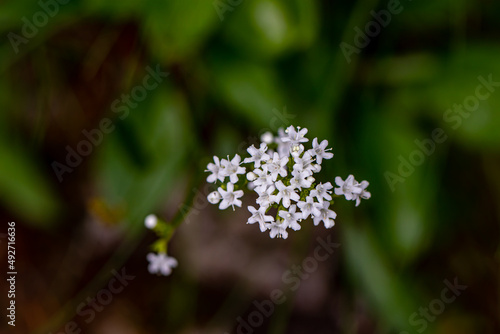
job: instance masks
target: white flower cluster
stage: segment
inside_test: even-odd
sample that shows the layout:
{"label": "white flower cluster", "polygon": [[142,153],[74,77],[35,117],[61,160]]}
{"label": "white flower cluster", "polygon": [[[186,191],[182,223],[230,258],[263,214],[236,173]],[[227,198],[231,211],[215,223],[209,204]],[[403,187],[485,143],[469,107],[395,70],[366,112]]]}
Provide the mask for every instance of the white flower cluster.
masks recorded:
{"label": "white flower cluster", "polygon": [[[211,173],[207,178],[208,183],[220,183],[218,190],[209,194],[207,198],[210,203],[219,205],[219,209],[223,210],[227,207],[242,206],[243,186],[256,192],[258,196],[256,201],[257,207],[248,206],[251,215],[247,223],[251,224],[258,223],[261,231],[270,230],[271,239],[277,237],[288,238],[287,228],[297,231],[301,229],[300,221],[312,217],[315,226],[322,222],[326,228],[331,228],[335,223],[336,213],[329,208],[333,202],[331,194],[333,186],[330,182],[316,184],[313,175],[320,172],[322,161],[333,158],[327,139],[319,142],[317,138],[313,139],[311,149],[306,150],[303,144],[309,141],[305,136],[309,130],[303,128],[290,126],[286,130],[280,129],[276,138],[270,133],[265,133],[261,138],[262,142],[258,148],[253,145],[247,149],[250,156],[241,161],[241,157],[237,154],[231,159],[220,159],[214,155],[214,162],[208,164],[206,171]],[[367,180],[360,183],[354,181],[354,176],[350,175],[344,182],[339,176],[335,180],[339,188],[334,189],[336,195],[344,195],[347,200],[356,200],[356,207],[359,203],[361,198],[368,199],[370,194],[366,189],[368,185]],[[276,209],[276,216],[266,215],[272,208]],[[249,173],[245,168],[240,164],[249,164]],[[239,177],[246,174],[246,178]],[[229,181],[225,183],[227,177]]]}

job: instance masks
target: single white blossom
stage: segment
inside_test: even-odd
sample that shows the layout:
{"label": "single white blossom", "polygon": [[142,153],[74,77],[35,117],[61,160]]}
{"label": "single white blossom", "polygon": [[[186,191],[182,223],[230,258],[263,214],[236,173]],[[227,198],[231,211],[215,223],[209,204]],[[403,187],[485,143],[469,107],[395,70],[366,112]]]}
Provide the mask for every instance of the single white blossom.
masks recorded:
{"label": "single white blossom", "polygon": [[267,189],[267,187],[273,184],[272,175],[267,172],[267,168],[265,167],[264,166],[264,170],[258,169],[254,169],[254,173],[257,177],[253,182],[253,184],[257,187],[256,190],[258,193],[263,192]]}
{"label": "single white blossom", "polygon": [[207,200],[212,204],[216,204],[220,202],[221,198],[222,198],[219,192],[217,191],[213,191],[207,196]]}
{"label": "single white blossom", "polygon": [[274,220],[273,216],[266,215],[266,209],[265,207],[261,207],[258,209],[256,209],[252,206],[248,206],[248,209],[252,215],[250,218],[248,218],[247,224],[252,224],[258,221],[261,232],[264,232],[268,228],[266,223],[273,222]]}
{"label": "single white blossom", "polygon": [[330,194],[331,193],[330,189],[334,188],[333,187],[330,182],[328,182],[324,184],[321,183],[317,185],[315,189],[311,191],[310,195],[317,198],[320,203],[324,200],[329,201],[333,200]]}
{"label": "single white blossom", "polygon": [[215,183],[217,179],[221,181],[222,183],[224,180],[226,175],[224,174],[223,169],[220,164],[219,158],[216,155],[212,158],[214,159],[214,163],[209,163],[207,166],[207,170],[204,171],[207,172],[212,172],[212,174],[207,177],[207,182],[211,183]]}
{"label": "single white blossom", "polygon": [[310,172],[308,171],[303,171],[299,172],[298,170],[296,170],[292,171],[292,173],[293,178],[290,180],[290,184],[294,187],[299,189],[306,188],[310,188],[312,184],[313,183],[309,180]]}
{"label": "single white blossom", "polygon": [[336,218],[337,214],[333,211],[329,209],[330,202],[324,201],[321,203],[314,203],[313,213],[313,217],[314,225],[317,226],[322,220],[324,223],[325,228],[329,228],[334,227],[335,223],[334,219]]}
{"label": "single white blossom", "polygon": [[146,216],[145,221],[144,220],[145,225],[148,229],[152,229],[155,227],[156,227],[158,220],[157,216],[153,214],[149,214],[151,215]]}
{"label": "single white blossom", "polygon": [[221,164],[223,167],[223,171],[224,175],[229,176],[230,180],[230,182],[234,184],[238,182],[238,174],[245,174],[246,169],[244,167],[240,167],[241,159],[241,158],[237,153],[234,158],[232,160],[226,159],[228,160],[224,159],[221,160]]}
{"label": "single white blossom", "polygon": [[296,157],[300,157],[300,156],[304,151],[305,149],[303,145],[301,144],[293,144],[295,145],[291,145],[290,149],[290,153],[294,158]]}
{"label": "single white blossom", "polygon": [[162,275],[167,276],[171,274],[173,268],[177,267],[178,263],[176,259],[172,257],[167,256],[167,254],[163,253],[157,253],[159,254],[152,253],[147,254],[147,259],[150,263],[149,262],[148,271],[152,274],[158,273]]}
{"label": "single white blossom", "polygon": [[294,157],[294,164],[293,169],[301,172],[304,171],[310,172],[310,174],[315,173],[317,169],[318,164],[313,164],[314,160],[311,155],[308,151],[304,153],[302,157]]}
{"label": "single white blossom", "polygon": [[277,237],[280,238],[286,239],[288,236],[288,232],[286,231],[287,225],[283,221],[279,220],[271,223],[269,223],[265,226],[270,230],[270,237],[273,238]]}
{"label": "single white blossom", "polygon": [[276,181],[278,174],[283,177],[286,177],[288,173],[285,167],[290,159],[287,157],[280,157],[279,153],[274,152],[273,157],[272,159],[268,160],[268,162],[264,165],[267,169],[267,171],[271,174],[273,182],[274,181]]}
{"label": "single white blossom", "polygon": [[287,135],[280,139],[284,142],[290,142],[292,146],[293,145],[299,144],[305,142],[306,142],[310,139],[305,138],[306,133],[307,134],[308,130],[307,128],[303,128],[297,127],[297,131],[293,126],[289,126],[285,131]]}
{"label": "single white blossom", "polygon": [[294,191],[294,187],[292,186],[285,186],[281,180],[276,183],[276,187],[278,191],[278,193],[275,198],[275,200],[278,204],[281,199],[283,202],[283,206],[287,209],[290,205],[292,200],[296,202],[300,200],[300,198],[299,194]]}
{"label": "single white blossom", "polygon": [[266,161],[270,159],[270,156],[266,153],[267,149],[267,145],[265,143],[261,143],[260,148],[258,149],[253,145],[250,146],[247,150],[251,157],[246,158],[243,162],[244,163],[249,163],[253,162],[256,168],[260,167],[261,163]]}
{"label": "single white blossom", "polygon": [[297,222],[301,218],[302,214],[296,212],[296,205],[291,205],[288,211],[282,210],[279,211],[279,216],[283,218],[283,222],[287,225],[286,226],[291,228],[296,231],[301,229],[301,225]]}
{"label": "single white blossom", "polygon": [[258,192],[259,196],[256,201],[256,203],[260,205],[261,207],[268,208],[271,204],[275,202],[275,197],[273,194],[274,190],[275,192],[275,187],[273,186],[269,186],[266,190],[262,192]]}
{"label": "single white blossom", "polygon": [[312,143],[313,147],[310,151],[313,156],[316,156],[316,160],[318,164],[321,164],[323,159],[331,159],[334,155],[332,152],[326,152],[332,149],[325,149],[328,145],[328,141],[327,140],[323,140],[319,145],[318,143],[318,139],[314,138]]}
{"label": "single white blossom", "polygon": [[241,207],[242,201],[237,198],[239,198],[243,196],[243,191],[241,190],[234,191],[234,184],[228,182],[227,186],[227,190],[222,189],[222,187],[219,187],[218,190],[222,198],[222,200],[219,206],[219,210],[223,210],[231,206],[232,206],[234,212],[234,207],[235,205],[239,207]]}
{"label": "single white blossom", "polygon": [[355,180],[353,175],[349,175],[344,182],[338,175],[335,179],[335,182],[337,185],[339,187],[334,189],[336,195],[344,195],[347,200],[353,200],[362,193],[363,189],[357,185],[357,183]]}
{"label": "single white blossom", "polygon": [[277,150],[280,157],[287,157],[290,155],[290,151],[291,143],[289,142],[284,142],[283,143],[282,138],[288,136],[283,128],[279,128],[278,131],[278,137],[275,138],[275,142],[278,146]]}
{"label": "single white blossom", "polygon": [[302,219],[307,219],[312,212],[314,208],[314,204],[315,204],[314,200],[312,196],[307,196],[306,199],[306,201],[301,201],[297,202],[297,205],[300,209],[302,213]]}
{"label": "single white blossom", "polygon": [[361,193],[359,194],[354,194],[354,198],[356,201],[356,207],[359,206],[360,202],[361,202],[361,198],[365,199],[369,199],[371,197],[371,193],[367,191],[366,190],[369,184],[368,181],[363,181],[355,186],[359,187],[361,189]]}

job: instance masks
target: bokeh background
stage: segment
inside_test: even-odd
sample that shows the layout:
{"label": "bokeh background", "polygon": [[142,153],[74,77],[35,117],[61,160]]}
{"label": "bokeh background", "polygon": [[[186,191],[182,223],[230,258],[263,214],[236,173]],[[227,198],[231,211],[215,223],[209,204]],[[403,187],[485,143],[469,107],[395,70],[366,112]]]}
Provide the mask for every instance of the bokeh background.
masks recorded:
{"label": "bokeh background", "polygon": [[[500,82],[500,3],[493,1],[378,1],[226,0],[154,1],[5,1],[0,2],[0,199],[2,268],[7,268],[6,234],[8,221],[16,221],[16,327],[8,326],[4,314],[0,327],[3,333],[357,333],[500,333],[499,279],[500,121],[500,88],[491,85],[488,97],[473,105],[480,76]],[[370,182],[371,199],[354,208],[354,202],[336,201],[336,226],[329,230],[306,223],[286,240],[272,240],[254,225],[246,225],[247,209],[221,211],[206,203],[205,167],[213,155],[241,154],[264,132],[292,124],[308,128],[310,137],[328,138],[336,157],[324,163],[321,178],[325,181],[350,174]],[[168,250],[180,263],[169,278],[148,274],[146,256],[156,236],[144,228],[143,217],[152,212],[168,221],[185,213]],[[319,236],[341,245],[294,289],[281,277],[313,253]],[[83,130],[99,129],[103,119],[111,120],[110,130],[78,165],[57,178],[53,162],[64,163],[68,152],[86,139]],[[90,320],[77,312],[78,306],[107,288],[114,271],[124,270],[135,278]],[[261,325],[250,330],[238,327],[274,289],[284,290],[287,299]],[[169,73],[139,101],[125,102],[122,97],[142,85],[149,68]],[[378,12],[397,7],[388,24],[363,42],[359,34]],[[447,137],[428,155],[419,154],[416,141],[428,140],[439,127]],[[446,280],[468,286],[453,302],[439,304]],[[346,57],[339,44],[366,43]],[[462,115],[449,109],[466,102],[473,111]],[[398,168],[406,175],[391,186],[386,173],[399,174]],[[412,158],[420,165],[405,171],[400,162]],[[7,308],[7,286],[2,279],[2,310]],[[431,306],[428,318],[417,313]]]}

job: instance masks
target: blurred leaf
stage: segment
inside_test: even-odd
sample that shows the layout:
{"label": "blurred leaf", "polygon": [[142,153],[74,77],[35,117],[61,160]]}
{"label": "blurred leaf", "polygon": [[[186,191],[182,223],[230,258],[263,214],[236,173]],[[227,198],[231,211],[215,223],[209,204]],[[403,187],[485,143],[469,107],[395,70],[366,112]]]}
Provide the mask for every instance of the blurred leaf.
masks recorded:
{"label": "blurred leaf", "polygon": [[257,57],[274,57],[280,55],[294,46],[300,44],[309,44],[314,34],[314,25],[310,25],[307,29],[304,25],[310,23],[312,14],[311,6],[303,6],[305,11],[297,16],[296,20],[292,19],[290,3],[277,0],[255,0],[257,1],[245,2],[234,10],[234,12],[226,13],[229,18],[229,22],[224,31],[227,40],[248,55],[253,55]]}
{"label": "blurred leaf", "polygon": [[397,328],[406,328],[408,316],[414,312],[415,306],[412,301],[414,297],[407,288],[408,284],[402,281],[402,277],[398,276],[390,266],[386,258],[369,229],[358,229],[349,224],[344,224],[344,236],[346,240],[341,244],[346,246],[347,264],[355,281],[360,284],[375,306],[374,308],[386,322]]}
{"label": "blurred leaf", "polygon": [[[470,116],[460,116],[455,112],[453,117],[460,118],[460,123],[443,119],[445,112],[449,109],[454,109],[455,104],[462,105],[476,101],[476,88],[483,83],[478,77],[484,78],[487,82],[490,75],[495,83],[500,82],[500,64],[497,60],[500,49],[489,46],[471,46],[462,52],[451,55],[444,65],[438,80],[429,88],[429,95],[434,103],[435,116],[442,124],[448,134],[452,135],[457,134],[459,140],[466,145],[472,145],[478,148],[498,148],[500,144],[500,133],[498,129],[500,125],[500,87],[495,87],[487,99],[479,102],[478,106],[470,112]],[[490,93],[482,87],[481,94]],[[451,128],[458,124],[456,129]]]}
{"label": "blurred leaf", "polygon": [[269,126],[273,108],[280,108],[284,105],[282,95],[274,72],[271,68],[256,64],[240,62],[215,60],[213,68],[214,80],[217,88],[216,93],[219,93],[221,98],[237,113],[245,119],[251,120],[257,127],[264,126]]}
{"label": "blurred leaf", "polygon": [[167,63],[184,61],[186,57],[196,55],[197,53],[216,26],[218,19],[217,14],[213,6],[212,1],[198,0],[193,0],[188,2],[180,0],[162,1],[153,1],[151,0],[146,2],[144,16],[144,28],[145,38],[149,43],[151,50],[157,59]]}
{"label": "blurred leaf", "polygon": [[49,227],[55,222],[56,214],[61,209],[54,193],[45,179],[46,176],[40,173],[40,167],[37,162],[30,158],[28,152],[14,144],[2,140],[0,143],[0,197],[3,202],[20,217],[23,219],[23,223],[36,225],[36,227],[45,228]]}
{"label": "blurred leaf", "polygon": [[123,202],[128,205],[127,220],[135,226],[136,221],[152,211],[161,199],[169,192],[169,188],[175,180],[183,175],[184,166],[192,141],[188,135],[190,126],[186,114],[186,106],[182,96],[174,91],[164,92],[164,86],[159,86],[155,91],[149,92],[147,99],[139,104],[137,108],[131,110],[128,118],[122,121],[129,123],[140,148],[147,158],[148,165],[144,166],[136,165],[126,156],[127,144],[113,134],[103,150],[101,158],[100,177],[102,181],[102,191],[111,203],[119,203]]}

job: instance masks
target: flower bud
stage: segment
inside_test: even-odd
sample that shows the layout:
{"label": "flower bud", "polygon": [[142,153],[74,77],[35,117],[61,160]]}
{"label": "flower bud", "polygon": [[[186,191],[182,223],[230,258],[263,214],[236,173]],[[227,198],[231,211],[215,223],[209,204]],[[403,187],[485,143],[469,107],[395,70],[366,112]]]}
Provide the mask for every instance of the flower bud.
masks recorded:
{"label": "flower bud", "polygon": [[263,143],[270,144],[273,142],[274,138],[273,134],[270,132],[266,132],[261,136],[261,140]]}
{"label": "flower bud", "polygon": [[144,222],[146,227],[149,229],[153,229],[157,224],[158,220],[156,216],[153,214],[151,214],[146,217]]}
{"label": "flower bud", "polygon": [[221,200],[221,196],[219,192],[217,191],[213,191],[207,196],[207,200],[212,204],[217,204]]}
{"label": "flower bud", "polygon": [[253,181],[257,179],[257,175],[255,173],[251,172],[250,172],[248,173],[247,174],[247,178],[249,181]]}

